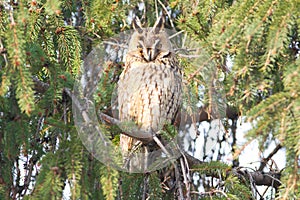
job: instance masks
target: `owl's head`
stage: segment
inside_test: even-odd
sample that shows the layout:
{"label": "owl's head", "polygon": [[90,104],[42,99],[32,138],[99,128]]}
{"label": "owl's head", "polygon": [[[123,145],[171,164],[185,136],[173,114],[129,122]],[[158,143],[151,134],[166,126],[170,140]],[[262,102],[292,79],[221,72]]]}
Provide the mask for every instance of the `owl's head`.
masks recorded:
{"label": "owl's head", "polygon": [[133,18],[133,29],[135,30],[130,40],[129,45],[129,51],[134,51],[139,50],[145,61],[149,62],[154,61],[158,54],[165,53],[166,55],[170,53],[171,51],[171,44],[168,38],[168,36],[164,29],[164,19],[165,18],[161,17],[157,20],[152,28],[142,28],[141,22],[140,21],[138,17]]}

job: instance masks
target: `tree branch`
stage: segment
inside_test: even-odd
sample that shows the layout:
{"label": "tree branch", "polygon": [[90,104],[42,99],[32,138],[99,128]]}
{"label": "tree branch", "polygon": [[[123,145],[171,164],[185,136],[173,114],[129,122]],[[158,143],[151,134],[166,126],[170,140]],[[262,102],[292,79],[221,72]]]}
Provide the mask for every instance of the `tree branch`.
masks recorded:
{"label": "tree branch", "polygon": [[[153,134],[154,133],[145,131],[138,129],[138,127],[133,125],[134,124],[129,124],[122,122],[103,113],[99,111],[98,114],[101,119],[102,120],[108,123],[119,126],[122,130],[122,134],[124,134],[131,137],[139,140],[145,143],[149,143],[149,142],[153,141]],[[66,88],[64,88],[64,90],[72,100],[73,104],[76,106],[85,122],[89,123],[92,122],[86,109],[85,110],[85,105],[82,105],[76,95],[73,94],[70,89]],[[88,98],[87,101],[89,101]]]}
{"label": "tree branch", "polygon": [[262,171],[268,162],[278,151],[279,150],[282,148],[281,144],[278,144],[273,151],[269,154],[267,158],[264,158],[262,162],[261,163],[260,167],[259,167],[258,171]]}
{"label": "tree branch", "polygon": [[[242,170],[244,169],[240,167],[236,167],[229,171],[228,172],[228,173],[232,173],[236,175],[240,178],[242,178],[242,177],[247,179],[252,178],[257,186],[263,186],[261,185],[267,186],[271,186],[277,188],[281,185],[280,179],[281,175],[281,172],[277,172],[273,171],[267,172],[259,171],[259,170],[252,172],[247,171],[249,170]],[[191,168],[194,166],[198,165],[205,164],[205,162],[203,162],[190,155],[186,152],[185,152],[184,156],[185,155]]]}
{"label": "tree branch", "polygon": [[[128,130],[122,133],[146,143],[150,142],[154,140],[167,156],[172,156],[164,147],[160,141],[156,136],[155,133],[142,131],[136,128],[124,126],[124,124],[120,121],[101,112],[98,112],[98,114],[102,120],[110,124],[117,125],[124,129],[122,130]],[[254,172],[250,172],[239,167],[236,167],[227,173],[232,173],[243,177],[247,179],[252,178],[256,185],[260,185],[271,186],[276,188],[281,185],[280,179],[281,173],[279,172],[263,172],[260,170]],[[65,88],[64,90],[71,98],[73,102],[81,112],[84,119],[89,116],[85,111],[77,98],[69,89]],[[200,165],[205,163],[188,154],[187,152],[182,152],[183,155],[187,161],[187,162],[191,169],[193,166]],[[267,157],[271,157],[276,152],[272,153]],[[182,192],[182,187],[179,191]],[[140,136],[142,132],[143,137]],[[177,167],[177,174],[179,171]],[[278,146],[276,149],[280,148]],[[182,194],[179,195],[182,196]]]}
{"label": "tree branch", "polygon": [[[277,188],[281,185],[280,176],[281,178],[281,173],[279,172],[270,172],[254,171],[256,172],[251,172],[249,173],[251,177],[252,177],[255,182],[256,185],[261,186],[263,185],[267,186],[271,186],[275,188]],[[243,171],[239,170],[239,173],[244,175],[245,173]]]}
{"label": "tree branch", "polygon": [[46,92],[49,87],[49,84],[47,83],[45,83],[40,80],[35,76],[33,76],[32,79],[34,83],[34,89],[37,93],[41,93],[42,94]]}
{"label": "tree branch", "polygon": [[99,111],[98,114],[101,119],[107,123],[119,126],[122,130],[123,131],[122,134],[129,136],[135,139],[137,139],[145,143],[149,143],[149,142],[153,141],[153,135],[154,133],[150,131],[151,132],[141,130],[136,126],[132,124],[128,124],[120,121],[120,120],[113,118]]}

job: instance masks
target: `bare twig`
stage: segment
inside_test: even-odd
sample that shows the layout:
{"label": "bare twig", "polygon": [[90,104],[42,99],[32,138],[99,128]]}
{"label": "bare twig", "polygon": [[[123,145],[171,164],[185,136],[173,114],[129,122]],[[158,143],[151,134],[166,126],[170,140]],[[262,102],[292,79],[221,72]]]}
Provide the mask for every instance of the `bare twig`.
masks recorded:
{"label": "bare twig", "polygon": [[187,32],[185,32],[184,37],[182,43],[182,48],[186,47],[185,46],[185,44],[187,37]]}
{"label": "bare twig", "polygon": [[168,37],[168,39],[172,39],[172,38],[176,37],[176,36],[181,34],[184,33],[184,30],[180,30],[182,31],[177,32],[174,34]]}
{"label": "bare twig", "polygon": [[21,196],[22,196],[26,195],[29,185],[30,184],[33,171],[33,168],[36,163],[39,160],[36,157],[35,153],[29,160],[27,167],[27,172],[24,183],[23,188],[23,190]]}
{"label": "bare twig", "polygon": [[174,28],[174,25],[170,15],[167,9],[163,3],[159,0],[157,0],[164,10],[166,14],[167,14],[172,28]]}
{"label": "bare twig", "polygon": [[146,200],[148,196],[148,192],[149,180],[149,173],[146,173],[144,177],[144,181],[143,190],[142,200]]}
{"label": "bare twig", "polygon": [[169,153],[161,142],[156,135],[155,133],[153,136],[153,139],[156,143],[168,157],[172,157],[170,153]]}
{"label": "bare twig", "polygon": [[106,44],[120,47],[121,48],[128,49],[128,45],[121,44],[109,41],[103,41],[103,44]]}
{"label": "bare twig", "polygon": [[[1,39],[0,40],[0,55],[1,53],[4,59],[5,65],[6,68],[8,65],[8,59],[7,58],[6,49],[5,49]],[[2,68],[2,66],[0,66],[0,71]]]}
{"label": "bare twig", "polygon": [[[27,171],[26,171],[27,173],[25,177],[24,183],[24,187],[21,196],[25,196],[26,194],[31,181],[31,178],[33,173],[33,169],[34,165],[38,162],[39,159],[34,150],[33,153],[33,154],[29,160],[27,167],[26,166]],[[44,116],[42,115],[39,119],[37,124],[36,133],[35,131],[35,136],[38,136],[41,130],[42,125],[44,121]],[[36,140],[33,140],[31,144],[32,145],[36,145]]]}
{"label": "bare twig", "polygon": [[[190,55],[182,54],[178,54],[179,57],[186,58],[198,58],[201,56],[199,55]],[[202,68],[201,67],[201,69],[202,69]]]}
{"label": "bare twig", "polygon": [[[183,191],[180,179],[180,173],[177,165],[176,162],[172,161],[172,164],[174,167],[176,179],[176,186],[177,184],[179,194],[178,199],[183,200],[187,198],[184,198]],[[159,139],[157,137],[155,133],[153,136],[153,139],[156,143],[169,158],[173,157],[172,156],[166,149]]]}
{"label": "bare twig", "polygon": [[253,198],[254,200],[255,198],[257,190],[258,191],[255,184],[253,177],[249,174],[250,172],[246,170],[247,171],[245,171],[249,178],[250,186],[252,191],[251,194]]}
{"label": "bare twig", "polygon": [[186,199],[190,199],[191,198],[190,195],[190,181],[188,177],[187,178],[187,174],[189,174],[189,170],[190,169],[186,168],[186,164],[188,163],[184,162],[184,157],[181,157],[180,159],[180,163],[181,167],[184,180],[184,182],[186,189]]}
{"label": "bare twig", "polygon": [[270,159],[282,148],[281,144],[278,144],[273,151],[269,154],[267,158],[263,159],[263,161],[262,161],[260,166],[258,170],[258,171],[262,171],[267,164]]}
{"label": "bare twig", "polygon": [[143,5],[144,3],[144,8],[143,15],[141,19],[142,20],[146,20],[147,7],[145,2],[146,1],[142,0]]}
{"label": "bare twig", "polygon": [[179,194],[178,199],[183,200],[185,200],[183,193],[182,185],[181,184],[180,179],[180,175],[179,170],[176,164],[177,163],[173,163],[175,171],[176,180],[176,184],[178,188]]}
{"label": "bare twig", "polygon": [[155,8],[156,18],[157,20],[159,16],[158,15],[158,9],[157,4],[157,0],[155,0]]}

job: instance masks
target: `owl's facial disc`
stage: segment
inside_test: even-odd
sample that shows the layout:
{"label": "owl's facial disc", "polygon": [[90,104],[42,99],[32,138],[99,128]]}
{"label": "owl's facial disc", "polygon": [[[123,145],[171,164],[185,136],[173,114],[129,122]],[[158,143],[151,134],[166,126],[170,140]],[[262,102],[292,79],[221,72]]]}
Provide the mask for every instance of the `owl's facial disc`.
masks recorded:
{"label": "owl's facial disc", "polygon": [[143,41],[139,41],[139,44],[142,49],[142,55],[144,59],[148,62],[155,60],[155,59],[157,56],[159,52],[161,44],[160,46],[160,44],[159,39],[157,39],[153,42],[155,43],[150,43],[145,45]]}

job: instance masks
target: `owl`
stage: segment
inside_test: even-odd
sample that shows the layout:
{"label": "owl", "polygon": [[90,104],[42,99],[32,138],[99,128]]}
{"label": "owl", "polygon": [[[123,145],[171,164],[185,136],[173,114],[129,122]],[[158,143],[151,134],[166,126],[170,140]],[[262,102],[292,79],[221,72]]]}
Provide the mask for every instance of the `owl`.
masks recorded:
{"label": "owl", "polygon": [[[182,89],[182,76],[181,71],[170,41],[164,27],[164,19],[162,16],[157,20],[152,28],[143,28],[140,21],[137,17],[133,19],[133,27],[134,31],[130,39],[128,49],[125,60],[125,67],[119,78],[117,93],[117,98],[119,109],[119,120],[122,122],[129,121],[133,121],[140,131],[150,131],[157,132],[163,128],[163,125],[173,123],[177,112],[180,106]],[[123,153],[130,151],[139,141],[123,134],[120,135],[120,145]]]}

